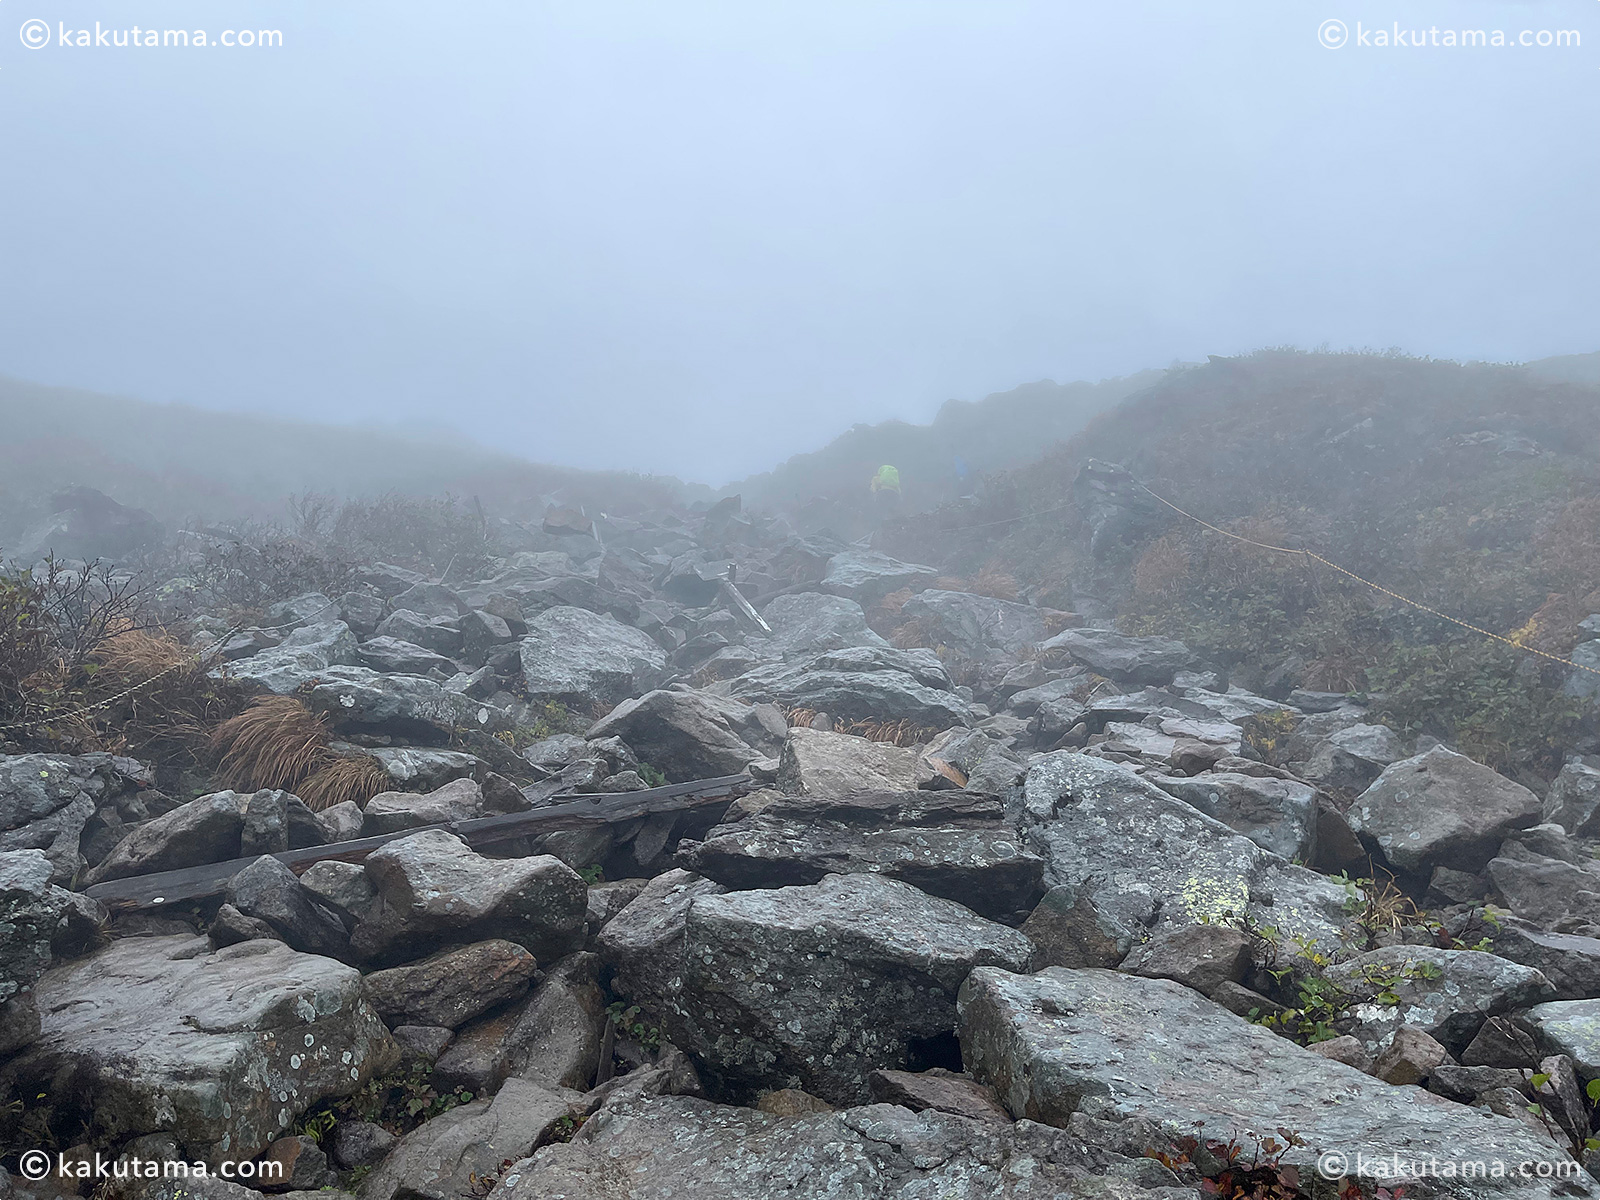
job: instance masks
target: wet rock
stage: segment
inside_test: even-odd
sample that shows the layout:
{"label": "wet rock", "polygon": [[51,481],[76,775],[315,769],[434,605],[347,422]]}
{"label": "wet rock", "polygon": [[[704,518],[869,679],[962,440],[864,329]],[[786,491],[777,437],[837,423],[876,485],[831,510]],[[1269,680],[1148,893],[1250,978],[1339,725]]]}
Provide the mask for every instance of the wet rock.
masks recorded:
{"label": "wet rock", "polygon": [[1600,1078],[1600,999],[1549,1002],[1535,1006],[1517,1018],[1518,1025],[1532,1036],[1534,1042],[1544,1054],[1563,1054],[1571,1059],[1578,1073],[1586,1080]]}
{"label": "wet rock", "polygon": [[360,644],[357,650],[357,663],[382,673],[396,673],[425,675],[434,670],[439,670],[451,675],[457,671],[457,663],[444,655],[420,645],[389,636],[378,636]]}
{"label": "wet rock", "polygon": [[0,852],[0,1004],[9,1001],[31,987],[52,961],[52,936],[68,905],[67,893],[51,884],[52,865],[43,851],[32,849]]}
{"label": "wet rock", "polygon": [[264,921],[290,946],[307,953],[341,957],[348,949],[348,938],[342,922],[332,913],[315,903],[292,870],[277,858],[264,854],[232,878],[226,891],[226,901],[245,917]]}
{"label": "wet rock", "polygon": [[374,1164],[382,1159],[394,1145],[396,1138],[380,1126],[369,1121],[338,1121],[331,1134],[331,1152],[334,1163],[342,1170],[349,1171]]}
{"label": "wet rock", "polygon": [[1144,927],[1136,922],[1131,924],[1112,912],[1104,910],[1096,904],[1093,888],[1059,883],[1047,891],[1021,928],[1036,945],[1034,966],[1113,967],[1125,960],[1134,944],[1144,936]]}
{"label": "wet rock", "polygon": [[420,1060],[430,1065],[438,1059],[453,1042],[455,1034],[450,1028],[435,1026],[400,1025],[393,1028],[392,1036],[408,1059]]}
{"label": "wet rock", "polygon": [[479,784],[470,778],[460,778],[424,795],[400,792],[385,792],[371,798],[365,807],[361,836],[370,836],[470,819],[483,815],[483,791]]}
{"label": "wet rock", "polygon": [[931,630],[939,643],[969,657],[979,657],[991,650],[1019,652],[1046,638],[1047,632],[1043,614],[1032,606],[970,593],[930,589],[912,597],[901,609],[902,617],[922,620]]}
{"label": "wet rock", "polygon": [[464,1087],[478,1095],[496,1091],[507,1078],[528,1078],[552,1088],[587,1088],[594,1077],[606,1015],[604,997],[598,985],[598,956],[581,952],[555,963],[525,1000],[487,1015],[462,1029],[435,1064],[435,1077],[449,1087]]}
{"label": "wet rock", "polygon": [[[681,957],[655,959],[634,970],[650,977],[645,994],[671,998],[659,1014],[664,1031],[727,1091],[753,1093],[764,1088],[798,1087],[838,1104],[867,1098],[866,1075],[876,1068],[905,1068],[913,1042],[946,1036],[954,1026],[954,995],[973,965],[990,961],[1024,969],[1034,949],[1025,936],[901,883],[869,875],[831,876],[816,886],[698,896],[688,903]],[[681,990],[665,980],[680,976]]]}
{"label": "wet rock", "polygon": [[645,879],[622,879],[591,885],[588,894],[586,917],[590,939],[595,938],[604,927],[640,894],[649,881]]}
{"label": "wet rock", "polygon": [[659,1014],[675,1004],[683,986],[683,973],[674,966],[682,961],[689,908],[697,898],[722,894],[723,886],[686,870],[674,869],[650,880],[637,897],[604,927],[596,941],[603,960],[616,971],[612,988],[617,994],[629,997],[647,1011]]}
{"label": "wet rock", "polygon": [[1537,823],[1542,809],[1534,793],[1466,757],[1437,747],[1391,765],[1354,803],[1346,815],[1353,830],[1372,845],[1397,869],[1426,875],[1439,865],[1465,871],[1481,870],[1511,831]]}
{"label": "wet rock", "polygon": [[1600,769],[1580,762],[1569,762],[1561,770],[1546,796],[1542,810],[1542,820],[1559,824],[1571,835],[1583,837],[1600,837]]}
{"label": "wet rock", "polygon": [[[1459,1156],[1465,1114],[1459,1106],[1416,1088],[1394,1088],[1238,1018],[1177,983],[1106,971],[1051,968],[1029,977],[982,966],[963,985],[960,1002],[963,1059],[973,1077],[994,1086],[1013,1116],[1065,1127],[1076,1114],[1109,1122],[1151,1120],[1187,1129],[1203,1121],[1208,1130],[1233,1131],[1246,1143],[1284,1127],[1304,1141],[1290,1148],[1284,1160],[1309,1168],[1323,1152],[1399,1155],[1406,1160]],[[1512,1120],[1472,1117],[1474,1153],[1510,1161],[1548,1159],[1550,1149]],[[1481,1183],[1446,1188],[1445,1195],[1491,1195],[1495,1187]]]}
{"label": "wet rock", "polygon": [[1499,855],[1488,863],[1487,874],[1495,889],[1515,915],[1545,929],[1558,929],[1570,922],[1587,925],[1600,924],[1600,870],[1536,854],[1521,848],[1508,839]]}
{"label": "wet rock", "polygon": [[132,759],[108,754],[66,755],[31,754],[23,755],[0,755],[0,851],[41,849],[51,863],[51,882],[67,885],[83,864],[79,843],[97,810],[153,783],[149,769]]}
{"label": "wet rock", "polygon": [[850,549],[834,555],[830,560],[819,586],[821,591],[851,598],[864,605],[877,602],[890,593],[905,588],[927,587],[939,574],[933,567],[899,561],[877,551]]}
{"label": "wet rock", "polygon": [[807,728],[790,729],[780,757],[778,782],[781,790],[793,794],[837,797],[856,791],[894,792],[915,790],[921,782],[931,780],[932,772],[920,763],[915,750],[844,734],[824,732]]}
{"label": "wet rock", "polygon": [[290,1128],[295,1118],[322,1099],[350,1094],[394,1064],[395,1050],[380,1020],[361,997],[359,972],[332,959],[298,953],[278,941],[252,941],[211,952],[202,938],[155,937],[118,940],[103,950],[47,971],[35,987],[43,1024],[40,1039],[3,1070],[12,1086],[33,1086],[83,1108],[82,1117],[94,1135],[114,1140],[155,1131],[172,1131],[190,1157],[243,1159],[253,1156]]}
{"label": "wet rock", "polygon": [[470,753],[415,746],[372,747],[365,752],[380,764],[400,791],[432,792],[458,779],[475,779],[481,782],[487,768],[482,760]]}
{"label": "wet rock", "polygon": [[1390,1041],[1377,1055],[1371,1073],[1377,1078],[1394,1085],[1419,1085],[1426,1081],[1432,1071],[1451,1060],[1447,1049],[1425,1031],[1409,1024],[1396,1028]]}
{"label": "wet rock", "polygon": [[865,613],[860,604],[847,598],[819,593],[802,593],[777,597],[767,604],[761,613],[773,630],[772,636],[759,641],[776,658],[782,659],[813,655],[854,646],[886,647],[888,643],[868,627]]}
{"label": "wet rock", "polygon": [[1345,890],[1323,876],[1289,863],[1118,764],[1084,754],[1059,752],[1036,758],[1027,771],[1013,810],[1027,846],[1046,860],[1045,883],[1072,885],[1102,927],[1136,932],[1190,924],[1235,923],[1241,915],[1278,929],[1285,939],[1303,938],[1327,951],[1341,948],[1340,928],[1347,919]]}
{"label": "wet rock", "polygon": [[257,939],[267,939],[284,940],[275,928],[264,920],[243,913],[230,903],[223,902],[207,929],[207,935],[210,945],[215,949]]}
{"label": "wet rock", "polygon": [[371,908],[376,900],[376,892],[362,865],[334,860],[325,860],[314,864],[300,877],[301,884],[315,901],[338,914],[351,925]]}
{"label": "wet rock", "polygon": [[1459,1058],[1463,1065],[1503,1068],[1530,1068],[1539,1056],[1531,1035],[1507,1017],[1492,1017],[1484,1022],[1483,1026]]}
{"label": "wet rock", "polygon": [[289,695],[320,673],[334,666],[349,666],[358,663],[358,645],[348,626],[342,621],[335,620],[303,626],[290,633],[276,646],[231,663],[213,673],[247,689]]}
{"label": "wet rock", "polygon": [[1251,945],[1249,937],[1234,926],[1211,924],[1181,926],[1166,930],[1137,946],[1122,965],[1122,969],[1146,977],[1171,979],[1210,996],[1225,982],[1242,983],[1251,968]]}
{"label": "wet rock", "polygon": [[1564,1000],[1600,997],[1600,939],[1569,934],[1549,933],[1517,917],[1501,916],[1491,933],[1494,953],[1501,957],[1535,969],[1545,976],[1555,990],[1555,998]]}
{"label": "wet rock", "polygon": [[315,1140],[305,1134],[277,1139],[261,1157],[263,1190],[271,1192],[314,1191],[337,1182],[324,1153]]}
{"label": "wet rock", "polygon": [[1368,952],[1328,968],[1325,976],[1353,1000],[1349,1014],[1335,1023],[1340,1032],[1358,1036],[1374,1054],[1402,1024],[1413,1026],[1439,1040],[1453,1054],[1464,1051],[1488,1016],[1497,1016],[1553,996],[1553,988],[1539,972],[1490,954],[1422,946],[1397,945]]}
{"label": "wet rock", "polygon": [[433,680],[415,675],[383,674],[362,666],[336,666],[317,672],[302,697],[312,710],[328,713],[338,727],[406,735],[437,736],[437,728],[465,727],[490,732],[505,727],[506,717],[490,706],[449,690]]}
{"label": "wet rock", "polygon": [[534,702],[554,701],[586,707],[598,703],[613,704],[643,693],[655,684],[666,668],[666,655],[650,637],[608,616],[564,605],[547,609],[529,622],[528,633],[521,641],[521,659],[527,695]]}
{"label": "wet rock", "polygon": [[733,678],[714,684],[709,690],[751,701],[824,711],[842,720],[906,721],[938,730],[970,722],[968,705],[951,691],[953,685],[930,650],[922,652],[926,658],[910,652],[868,646],[848,648],[777,664],[760,665]]}
{"label": "wet rock", "polygon": [[416,962],[368,974],[363,981],[363,992],[374,1009],[391,1026],[403,1024],[456,1028],[495,1006],[525,994],[537,970],[537,960],[522,947],[501,939],[491,939],[458,948],[441,951]]}
{"label": "wet rock", "polygon": [[1310,783],[1318,787],[1347,794],[1364,790],[1374,782],[1386,767],[1407,757],[1404,746],[1393,731],[1382,725],[1354,724],[1334,732],[1317,744],[1306,762],[1299,766],[1297,773]]}
{"label": "wet rock", "polygon": [[702,842],[681,843],[677,860],[684,866],[733,889],[816,884],[829,874],[869,873],[910,883],[928,894],[956,901],[994,920],[1031,909],[1042,893],[1043,860],[1026,849],[1004,818],[1000,801],[962,791],[855,792],[837,799],[842,793],[830,790],[823,794],[778,798],[754,815],[713,828]]}
{"label": "wet rock", "polygon": [[772,1195],[776,1186],[794,1198],[850,1197],[854,1200],[910,1200],[936,1196],[943,1200],[1053,1200],[1065,1196],[1134,1200],[1164,1194],[1145,1191],[1137,1181],[1161,1179],[1142,1164],[1130,1164],[1113,1174],[1069,1134],[1037,1125],[995,1125],[933,1110],[917,1113],[883,1103],[838,1112],[775,1116],[686,1097],[634,1098],[599,1111],[569,1143],[549,1146],[507,1170],[494,1200],[539,1200],[560,1195],[568,1200],[612,1200],[622,1178],[635,1200],[663,1200],[690,1195],[708,1200],[739,1200]]}
{"label": "wet rock", "polygon": [[505,1161],[522,1159],[548,1138],[560,1121],[580,1114],[574,1104],[575,1094],[563,1095],[527,1080],[511,1079],[493,1099],[476,1099],[424,1123],[399,1141],[361,1184],[361,1200],[472,1200],[482,1194],[477,1181],[497,1178]]}
{"label": "wet rock", "polygon": [[1263,848],[1286,859],[1307,862],[1316,857],[1317,791],[1306,783],[1223,772],[1211,772],[1190,779],[1153,775],[1146,776],[1164,790],[1249,838]]}
{"label": "wet rock", "polygon": [[1012,1119],[992,1089],[976,1082],[966,1075],[935,1067],[927,1072],[915,1073],[892,1070],[873,1071],[867,1079],[874,1102],[898,1105],[914,1112],[933,1110],[998,1124],[1009,1124]]}
{"label": "wet rock", "polygon": [[367,857],[364,868],[377,894],[376,904],[360,917],[350,941],[355,952],[370,962],[391,963],[434,949],[438,943],[503,938],[525,947],[539,959],[552,959],[581,946],[588,889],[577,872],[549,855],[495,861],[478,855],[455,836],[442,831],[425,831],[382,846]]}
{"label": "wet rock", "polygon": [[239,858],[246,810],[250,797],[229,790],[197,798],[132,830],[101,863],[86,874],[87,882],[94,883]]}
{"label": "wet rock", "polygon": [[751,761],[777,754],[788,731],[781,712],[770,705],[748,705],[736,700],[695,691],[658,690],[620,704],[586,733],[589,739],[621,737],[641,759],[677,782],[735,774],[745,769]]}
{"label": "wet rock", "polygon": [[1164,685],[1170,683],[1177,671],[1194,668],[1197,658],[1183,642],[1169,639],[1129,637],[1101,629],[1069,629],[1041,643],[1040,650],[1060,652],[1095,671],[1124,684],[1143,685]]}

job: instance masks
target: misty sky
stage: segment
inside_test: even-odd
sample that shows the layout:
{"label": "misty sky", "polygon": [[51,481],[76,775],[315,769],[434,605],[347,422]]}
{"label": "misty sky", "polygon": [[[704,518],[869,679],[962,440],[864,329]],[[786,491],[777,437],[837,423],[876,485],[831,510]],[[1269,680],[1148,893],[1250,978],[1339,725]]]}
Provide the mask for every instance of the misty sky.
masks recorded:
{"label": "misty sky", "polygon": [[[927,419],[946,397],[974,398],[1039,378],[1090,379],[1268,345],[1401,346],[1419,354],[1504,360],[1599,349],[1596,130],[1600,99],[1600,6],[1591,0],[1545,3],[1121,0],[1100,3],[774,2],[244,2],[240,0],[0,0],[0,373],[157,399],[329,420],[437,424],[539,460],[652,470],[719,483],[819,445],[858,420]],[[1322,47],[1317,30],[1328,17],[1369,28],[1580,29],[1580,50]],[[57,31],[59,28],[281,29],[282,49],[60,48]],[[18,35],[25,19],[46,20],[52,44],[29,50]]]}

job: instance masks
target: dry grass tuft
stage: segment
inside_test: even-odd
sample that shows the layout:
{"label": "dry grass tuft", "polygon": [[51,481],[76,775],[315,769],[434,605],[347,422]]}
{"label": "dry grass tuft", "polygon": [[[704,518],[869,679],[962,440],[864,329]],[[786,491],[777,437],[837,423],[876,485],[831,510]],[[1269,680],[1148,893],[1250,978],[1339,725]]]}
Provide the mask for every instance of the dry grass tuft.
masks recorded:
{"label": "dry grass tuft", "polygon": [[1014,602],[1018,595],[1018,584],[1015,576],[991,564],[984,567],[975,575],[967,577],[953,576],[942,576],[936,579],[933,585],[935,589],[961,592]]}
{"label": "dry grass tuft", "polygon": [[336,758],[327,745],[329,734],[327,721],[293,697],[266,696],[255,699],[245,711],[217,725],[211,736],[211,745],[220,756],[218,777],[229,789],[251,792],[265,788],[297,792],[298,786],[318,771],[330,766]]}
{"label": "dry grass tuft", "polygon": [[296,794],[314,811],[319,812],[345,801],[352,801],[363,807],[372,797],[394,787],[389,776],[374,758],[362,755],[335,758],[300,783]]}

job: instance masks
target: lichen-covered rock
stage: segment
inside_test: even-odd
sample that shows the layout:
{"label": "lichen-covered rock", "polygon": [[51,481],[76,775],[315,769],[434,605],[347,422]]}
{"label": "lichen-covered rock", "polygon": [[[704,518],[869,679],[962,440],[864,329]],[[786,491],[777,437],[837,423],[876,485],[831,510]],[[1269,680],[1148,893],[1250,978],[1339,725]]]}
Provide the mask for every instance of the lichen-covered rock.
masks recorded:
{"label": "lichen-covered rock", "polygon": [[1600,997],[1600,939],[1570,934],[1550,933],[1516,917],[1499,916],[1492,930],[1494,951],[1498,956],[1538,970],[1552,985],[1559,1000],[1583,999]]}
{"label": "lichen-covered rock", "polygon": [[0,851],[42,849],[51,864],[51,882],[67,885],[84,864],[79,841],[99,806],[154,782],[150,769],[132,759],[101,753],[76,756],[42,754],[0,755]]}
{"label": "lichen-covered rock", "polygon": [[955,1027],[955,992],[973,966],[989,962],[1024,970],[1034,949],[1024,934],[986,921],[959,905],[929,896],[908,885],[871,875],[830,876],[818,885],[695,897],[688,905],[680,960],[653,961],[646,969],[651,976],[681,976],[681,990],[658,984],[649,991],[672,996],[669,1008],[658,1013],[664,1032],[729,1094],[750,1094],[763,1089],[795,1086],[837,1104],[868,1099],[867,1075],[875,1068],[905,1068],[912,1042],[948,1036]]}
{"label": "lichen-covered rock", "polygon": [[[1472,1158],[1548,1162],[1563,1156],[1556,1147],[1513,1120],[1479,1114],[1419,1089],[1393,1087],[1231,1014],[1181,984],[1107,971],[1051,968],[1030,977],[981,967],[968,978],[960,997],[963,1060],[972,1076],[994,1086],[1014,1116],[1066,1127],[1078,1115],[1109,1123],[1150,1120],[1188,1133],[1203,1122],[1207,1136],[1239,1138],[1247,1147],[1286,1128],[1299,1138],[1283,1157],[1308,1173],[1325,1154],[1376,1159],[1395,1154],[1406,1162],[1461,1159],[1464,1137],[1470,1137]],[[1502,1193],[1505,1180],[1407,1180],[1408,1194],[1483,1197]],[[1595,1195],[1597,1186],[1580,1174],[1564,1180],[1535,1181],[1514,1190],[1516,1196]]]}
{"label": "lichen-covered rock", "polygon": [[1559,824],[1572,836],[1600,837],[1600,770],[1581,762],[1569,762],[1560,771],[1544,799],[1542,820]]}
{"label": "lichen-covered rock", "polygon": [[1033,760],[1011,810],[1028,847],[1046,860],[1045,883],[1071,885],[1078,900],[1096,914],[1095,925],[1136,934],[1184,924],[1236,921],[1246,915],[1260,926],[1273,926],[1285,941],[1301,938],[1330,952],[1342,948],[1341,927],[1347,919],[1345,890],[1321,875],[1288,862],[1142,778],[1123,765],[1074,752],[1057,752]]}
{"label": "lichen-covered rock", "polygon": [[202,938],[174,937],[120,939],[104,950],[48,970],[35,987],[42,1023],[40,1038],[5,1069],[5,1082],[45,1091],[62,1104],[82,1106],[82,1117],[95,1134],[114,1141],[156,1131],[172,1131],[191,1156],[210,1161],[251,1158],[291,1127],[295,1118],[323,1098],[350,1094],[395,1063],[395,1050],[381,1021],[361,997],[359,972],[332,959],[302,954],[277,941],[250,941],[212,952]]}
{"label": "lichen-covered rock", "polygon": [[59,920],[67,910],[68,894],[51,884],[52,865],[42,850],[0,851],[0,1004],[4,1004],[31,987],[51,962],[52,938]]}
{"label": "lichen-covered rock", "polygon": [[892,792],[913,790],[932,778],[932,771],[919,762],[917,751],[885,742],[872,742],[860,737],[799,727],[789,730],[779,761],[778,782],[781,789],[791,794],[841,797],[856,791]]}
{"label": "lichen-covered rock", "polygon": [[1519,1026],[1531,1034],[1542,1052],[1564,1054],[1571,1058],[1579,1074],[1586,1080],[1600,1079],[1600,999],[1549,1002],[1535,1006],[1517,1018]]}
{"label": "lichen-covered rock", "polygon": [[1541,804],[1531,791],[1467,757],[1436,746],[1419,755],[1391,764],[1353,804],[1347,814],[1351,828],[1384,856],[1395,869],[1427,875],[1437,865],[1465,871],[1481,870],[1511,831],[1533,825],[1541,819]]}
{"label": "lichen-covered rock", "polygon": [[471,778],[458,778],[428,793],[384,792],[372,797],[365,806],[361,836],[369,836],[469,819],[483,815],[483,792],[481,786]]}
{"label": "lichen-covered rock", "polygon": [[491,1200],[613,1200],[626,1194],[631,1200],[747,1200],[778,1195],[790,1200],[1142,1200],[1178,1196],[1175,1178],[1152,1159],[1107,1162],[1068,1133],[1029,1122],[1001,1125],[936,1111],[913,1112],[894,1104],[874,1104],[838,1112],[777,1116],[686,1097],[642,1097],[604,1106],[569,1143],[547,1146],[507,1169]]}
{"label": "lichen-covered rock", "polygon": [[1147,776],[1157,785],[1199,811],[1217,819],[1270,852],[1292,861],[1309,862],[1316,856],[1317,790],[1300,781],[1257,777],[1221,771],[1190,777]]}
{"label": "lichen-covered rock", "polygon": [[290,695],[320,673],[334,666],[355,664],[359,661],[357,640],[347,625],[338,619],[297,627],[276,646],[231,663],[213,673],[246,688],[283,695]]}
{"label": "lichen-covered rock", "polygon": [[1325,975],[1349,1000],[1349,1013],[1335,1024],[1339,1031],[1359,1037],[1373,1054],[1404,1024],[1419,1028],[1459,1055],[1477,1034],[1485,1019],[1552,998],[1555,991],[1540,972],[1487,953],[1423,946],[1397,945],[1368,952],[1326,969]]}
{"label": "lichen-covered rock", "polygon": [[365,859],[365,869],[377,895],[374,902],[360,917],[350,940],[355,953],[368,962],[390,964],[433,951],[444,944],[502,938],[523,946],[540,959],[552,959],[581,947],[588,892],[581,876],[555,857],[544,855],[515,859],[489,859],[475,853],[460,839],[444,831],[425,831],[384,845]]}

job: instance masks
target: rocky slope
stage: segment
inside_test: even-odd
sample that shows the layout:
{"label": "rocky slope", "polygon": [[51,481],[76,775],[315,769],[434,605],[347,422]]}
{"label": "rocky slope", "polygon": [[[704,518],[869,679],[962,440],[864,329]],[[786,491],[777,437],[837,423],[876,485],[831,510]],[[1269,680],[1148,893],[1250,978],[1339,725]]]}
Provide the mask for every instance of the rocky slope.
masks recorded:
{"label": "rocky slope", "polygon": [[[367,1200],[660,1197],[1239,1197],[1393,1188],[1393,1164],[1436,1164],[1406,1196],[1594,1195],[1591,1084],[1600,1079],[1600,768],[1573,757],[1543,796],[1430,738],[1400,736],[1351,695],[1283,686],[1273,698],[1227,681],[1222,665],[1180,639],[1127,636],[1067,610],[979,594],[928,566],[794,531],[728,504],[586,524],[555,513],[534,546],[448,584],[371,562],[348,593],[288,596],[243,630],[217,613],[191,627],[221,683],[317,719],[328,740],[315,751],[380,779],[347,799],[303,785],[219,787],[183,800],[168,763],[16,747],[0,759],[0,1079],[7,1196],[88,1194],[76,1178],[24,1179],[19,1152],[42,1147],[71,1160],[246,1160],[261,1165],[244,1181],[185,1181],[182,1191],[233,1200],[335,1187]],[[472,847],[464,822],[742,773],[732,800]],[[108,908],[89,894],[148,874],[238,860],[217,892]],[[173,1182],[123,1177],[102,1194],[175,1196]],[[936,648],[899,647],[879,632],[913,623]],[[1514,1178],[1443,1170],[1464,1159],[1502,1163]],[[381,834],[386,842],[304,858],[318,847]]]}

